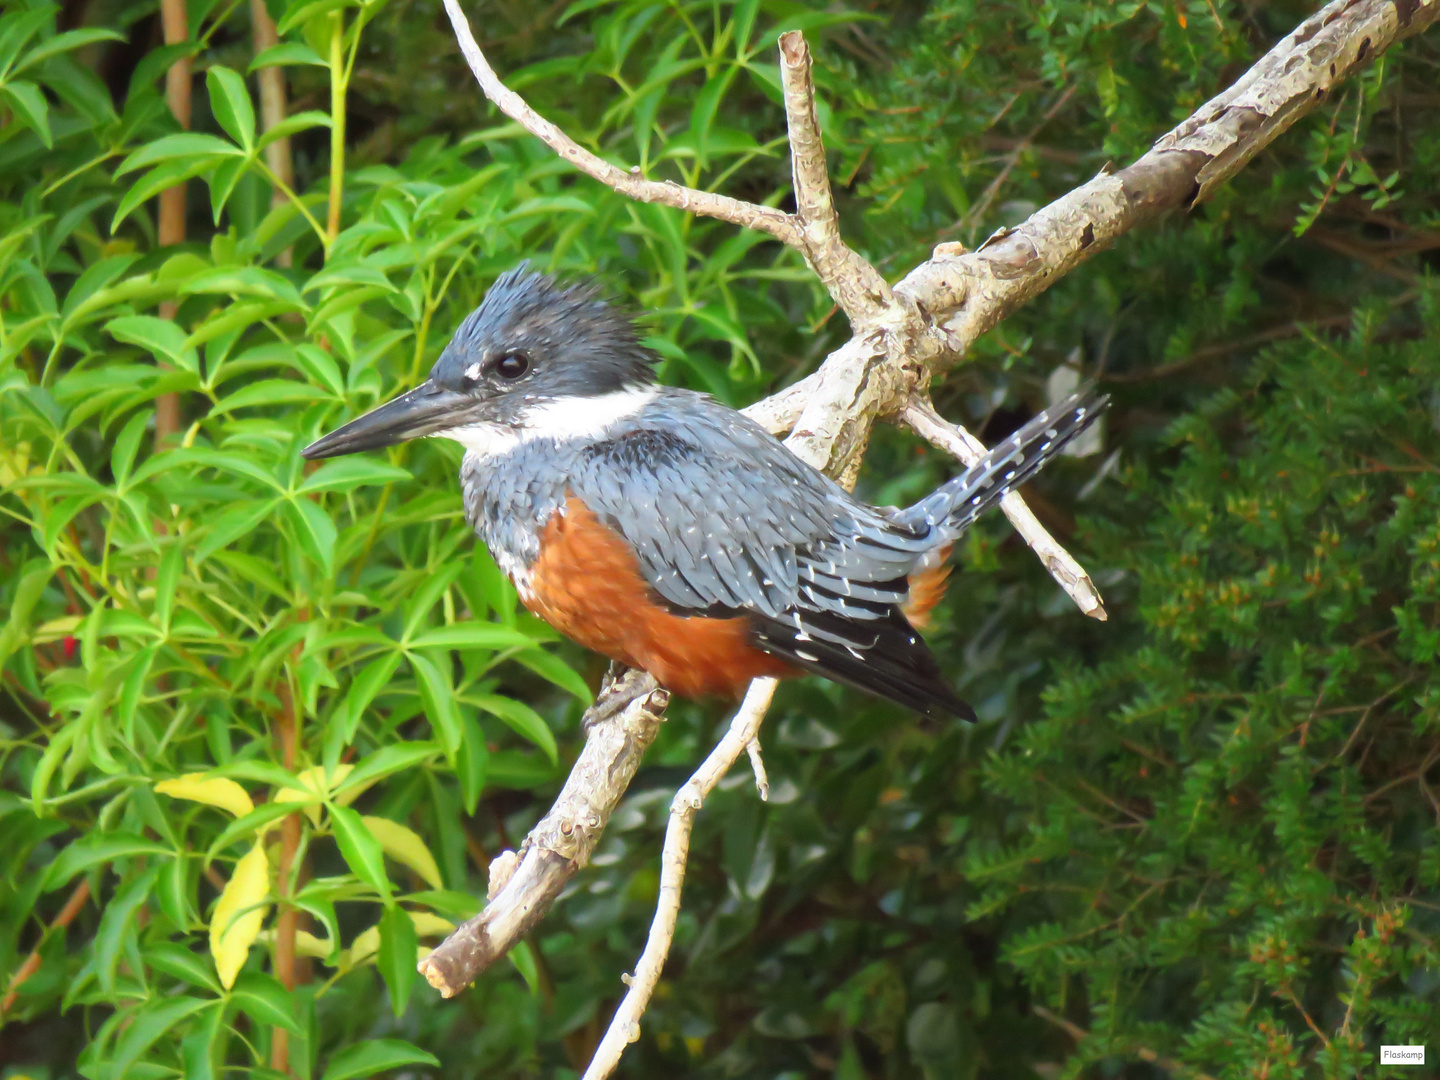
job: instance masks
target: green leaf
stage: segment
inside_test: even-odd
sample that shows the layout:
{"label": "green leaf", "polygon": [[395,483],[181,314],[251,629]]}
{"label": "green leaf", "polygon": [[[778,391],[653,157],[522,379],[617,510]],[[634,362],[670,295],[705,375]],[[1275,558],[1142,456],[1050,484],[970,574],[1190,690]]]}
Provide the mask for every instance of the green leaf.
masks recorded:
{"label": "green leaf", "polygon": [[280,300],[302,311],[305,306],[300,293],[286,277],[276,271],[258,266],[220,265],[191,275],[177,284],[180,295],[210,294],[253,297]]}
{"label": "green leaf", "polygon": [[379,842],[367,829],[360,815],[348,807],[331,804],[329,809],[336,840],[342,855],[350,868],[357,876],[370,885],[388,902],[393,898],[392,888],[385,870],[383,850]]}
{"label": "green leaf", "polygon": [[117,832],[90,835],[75,841],[64,848],[51,864],[45,880],[45,891],[51,891],[64,885],[76,875],[98,865],[111,863],[118,859],[148,855],[173,857],[174,853],[171,849],[137,835]]}
{"label": "green leaf", "polygon": [[337,763],[343,748],[351,744],[365,711],[380,691],[389,683],[402,658],[400,652],[390,652],[368,663],[352,681],[343,701],[330,718],[331,731],[326,734],[326,760],[332,764]]}
{"label": "green leaf", "polygon": [[542,717],[531,707],[519,701],[497,695],[480,695],[467,697],[467,701],[471,702],[500,719],[515,731],[541,749],[553,765],[558,762],[558,750],[553,733]]}
{"label": "green leaf", "polygon": [[263,133],[257,144],[257,149],[262,151],[275,142],[318,127],[333,128],[333,122],[329,114],[315,110],[306,110],[289,116]]}
{"label": "green leaf", "polygon": [[192,371],[198,370],[198,359],[193,349],[187,349],[185,343],[185,333],[173,320],[143,315],[130,315],[116,318],[106,323],[105,329],[117,340],[145,348],[159,359]]}
{"label": "green leaf", "polygon": [[237,980],[230,993],[230,999],[253,1020],[262,1025],[273,1027],[282,1027],[297,1035],[301,1033],[301,1026],[294,1016],[294,1004],[292,996],[279,981],[272,976],[256,972],[245,972]]}
{"label": "green leaf", "polygon": [[299,42],[283,42],[266,49],[256,56],[249,66],[249,71],[253,72],[264,67],[288,65],[310,65],[328,68],[328,62],[309,46]]}
{"label": "green leaf", "polygon": [[184,545],[178,541],[168,544],[160,560],[160,567],[156,578],[155,609],[155,617],[163,633],[169,633],[174,601],[184,563]]}
{"label": "green leaf", "polygon": [[422,655],[411,653],[408,658],[417,677],[421,699],[432,728],[449,756],[453,757],[460,747],[462,736],[461,717],[454,690],[447,675],[442,672],[438,666]]}
{"label": "green leaf", "polygon": [[9,72],[12,77],[55,56],[104,41],[127,41],[126,35],[112,29],[93,27],[88,27],[63,32],[39,43],[27,52]]}
{"label": "green leaf", "polygon": [[492,623],[472,621],[427,630],[409,642],[407,648],[412,649],[444,648],[449,649],[479,649],[494,650],[533,646],[537,644],[534,638],[518,630]]}
{"label": "green leaf", "polygon": [[195,548],[195,558],[197,562],[202,562],[220,549],[227,547],[240,537],[250,535],[279,505],[280,499],[244,501],[219,514],[207,525],[201,541]]}
{"label": "green leaf", "polygon": [[4,666],[27,632],[27,623],[33,610],[53,576],[53,570],[48,564],[39,563],[33,565],[19,576],[11,602],[9,617],[0,635],[0,669]]}
{"label": "green leaf", "polygon": [[325,463],[305,480],[298,490],[301,493],[311,493],[356,487],[369,484],[380,484],[406,481],[413,478],[411,473],[407,470],[362,457],[342,457]]}
{"label": "green leaf", "polygon": [[245,408],[267,408],[281,405],[308,404],[324,399],[312,385],[292,379],[265,379],[248,385],[221,399],[211,411],[216,415],[226,414]]}
{"label": "green leaf", "polygon": [[305,292],[343,285],[354,285],[377,286],[394,292],[395,286],[382,270],[370,264],[352,261],[328,265],[313,275],[302,288]]}
{"label": "green leaf", "polygon": [[540,649],[533,649],[514,654],[513,660],[575,696],[582,704],[589,705],[595,697],[584,679],[557,655]]}
{"label": "green leaf", "polygon": [[157,942],[146,946],[143,956],[148,965],[199,988],[220,994],[222,989],[209,960],[176,943],[170,942]]}
{"label": "green leaf", "polygon": [[207,861],[237,841],[244,840],[248,841],[257,832],[272,824],[298,808],[295,804],[276,803],[272,802],[263,804],[250,813],[229,823],[210,845],[206,855]]}
{"label": "green leaf", "polygon": [[33,130],[48,149],[54,144],[48,118],[48,105],[43,93],[37,84],[22,79],[5,84],[0,84],[0,92],[10,103],[17,118],[22,120]]}
{"label": "green leaf", "polygon": [[410,1065],[426,1065],[439,1068],[439,1059],[409,1043],[393,1039],[366,1041],[349,1046],[333,1055],[321,1080],[354,1080]]}
{"label": "green leaf", "polygon": [[283,505],[285,515],[304,552],[321,570],[326,577],[332,577],[334,573],[334,551],[337,535],[334,523],[320,506],[303,497],[285,501]]}
{"label": "green leaf", "polygon": [[402,640],[407,643],[443,595],[451,586],[464,568],[460,560],[452,560],[447,564],[426,574],[407,601]]}
{"label": "green leaf", "polygon": [[225,161],[218,166],[210,179],[210,188],[213,223],[218,226],[225,206],[240,179],[249,166],[248,160],[236,158]]}
{"label": "green leaf", "polygon": [[255,147],[255,115],[249,92],[241,75],[229,68],[217,65],[209,69],[206,77],[212,111],[219,125],[245,150],[247,157]]}
{"label": "green leaf", "polygon": [[522,940],[507,953],[507,957],[519,973],[533,996],[538,996],[540,992],[540,984],[538,966],[534,955],[528,942]]}
{"label": "green leaf", "polygon": [[224,1060],[226,1046],[231,1030],[225,1022],[225,1009],[216,1008],[200,1018],[190,1033],[183,1038],[181,1046],[185,1080],[222,1080],[225,1071],[217,1064]]}
{"label": "green leaf", "polygon": [[310,343],[300,343],[291,350],[287,359],[296,367],[302,369],[312,383],[327,390],[337,399],[344,399],[347,390],[346,383],[333,357]]}
{"label": "green leaf", "polygon": [[6,69],[19,56],[22,49],[31,38],[52,23],[58,8],[55,4],[41,3],[27,10],[19,5],[11,5],[3,10],[5,14],[0,20],[0,70]]}
{"label": "green leaf", "polygon": [[462,738],[455,765],[456,773],[460,784],[462,800],[467,813],[473,815],[484,790],[488,772],[489,752],[483,733],[475,717],[467,713],[462,716]]}
{"label": "green leaf", "polygon": [[337,787],[334,793],[337,796],[356,787],[364,788],[389,775],[418,766],[440,753],[440,749],[433,741],[391,744],[363,758]]}
{"label": "green leaf", "polygon": [[247,477],[280,492],[284,490],[275,476],[250,459],[242,455],[215,451],[200,447],[192,448],[155,455],[137,471],[134,482],[138,484],[149,476],[173,464],[178,460],[192,465],[215,469]]}
{"label": "green leaf", "polygon": [[110,230],[113,234],[122,222],[137,208],[166,189],[173,187],[206,170],[222,159],[214,157],[167,162],[158,166],[139,180],[131,184],[122,197],[110,224]]}
{"label": "green leaf", "polygon": [[210,1000],[188,997],[164,998],[132,1015],[128,1027],[118,1042],[112,1059],[108,1062],[109,1070],[108,1075],[115,1080],[126,1080],[133,1075],[131,1069],[152,1045],[187,1018],[208,1007],[218,1009],[220,1003]]}
{"label": "green leaf", "polygon": [[364,815],[362,820],[366,827],[380,843],[386,855],[412,870],[434,889],[440,889],[444,887],[436,860],[422,838],[407,826],[383,817]]}
{"label": "green leaf", "polygon": [[117,437],[111,455],[111,468],[117,487],[123,489],[138,450],[140,442],[151,418],[144,413],[140,413],[129,420]]}
{"label": "green leaf", "polygon": [[409,913],[395,903],[386,907],[380,919],[380,942],[376,963],[389,990],[394,1017],[398,1018],[403,1015],[418,972],[416,962],[418,947],[417,933]]}
{"label": "green leaf", "polygon": [[245,157],[245,152],[229,142],[216,136],[202,133],[188,132],[164,136],[148,143],[127,156],[116,170],[117,177],[162,161],[180,165],[207,165],[217,158],[234,156]]}
{"label": "green leaf", "polygon": [[162,867],[162,863],[154,863],[117,891],[105,908],[95,936],[95,964],[101,988],[107,992],[114,992],[118,965],[127,936],[136,930],[136,912],[143,906],[150,895]]}

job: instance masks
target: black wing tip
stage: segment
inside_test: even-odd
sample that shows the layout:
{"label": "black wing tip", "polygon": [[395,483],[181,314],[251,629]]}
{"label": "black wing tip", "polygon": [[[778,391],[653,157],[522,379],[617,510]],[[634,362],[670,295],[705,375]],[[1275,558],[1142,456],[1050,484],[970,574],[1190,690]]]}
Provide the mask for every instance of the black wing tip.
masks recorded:
{"label": "black wing tip", "polygon": [[858,629],[851,621],[833,613],[805,611],[801,617],[810,625],[798,628],[786,621],[752,617],[755,644],[764,651],[814,673],[904,707],[927,719],[977,721],[975,710],[949,687],[933,654],[899,611],[893,609],[887,619],[864,622],[861,629],[874,640],[862,649],[851,649],[807,633],[800,638],[796,630],[830,632]]}
{"label": "black wing tip", "polygon": [[943,694],[935,694],[930,705],[923,710],[915,710],[929,719],[956,719],[969,723],[978,723],[978,717],[974,709],[969,703],[955,695],[945,688]]}

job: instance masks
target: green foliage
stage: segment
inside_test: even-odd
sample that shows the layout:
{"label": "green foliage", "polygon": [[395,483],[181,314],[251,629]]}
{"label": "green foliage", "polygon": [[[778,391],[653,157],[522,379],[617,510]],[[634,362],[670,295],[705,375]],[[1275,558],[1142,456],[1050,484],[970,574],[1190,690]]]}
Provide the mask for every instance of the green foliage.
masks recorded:
{"label": "green foliage", "polygon": [[[667,798],[712,742],[719,707],[678,704],[588,870],[506,968],[444,1004],[415,975],[414,956],[478,907],[486,862],[543,814],[582,738],[574,723],[600,668],[531,617],[462,524],[454,448],[441,441],[307,467],[297,450],[317,434],[415,382],[496,273],[525,256],[564,272],[592,272],[641,311],[667,378],[741,404],[809,369],[846,331],[800,260],[757,235],[623,199],[578,176],[483,104],[435,11],[402,3],[271,3],[282,42],[256,55],[246,4],[190,3],[190,41],[162,47],[153,5],[107,0],[83,14],[27,2],[0,14],[0,998],[32,952],[38,961],[0,1017],[0,1064],[33,1076],[299,1075],[570,1076],[586,1062],[649,922]],[[1359,78],[1204,207],[1100,255],[989,336],[936,400],[993,441],[1043,397],[1043,378],[1064,362],[1112,384],[1111,465],[1060,461],[1036,486],[1036,507],[1101,582],[1112,621],[1083,620],[999,520],[976,529],[930,638],[983,723],[938,727],[814,681],[786,686],[766,727],[772,803],[733,776],[699,819],[676,949],[626,1075],[913,1077],[1141,1076],[1157,1055],[1221,1076],[1368,1076],[1379,1042],[1422,1041],[1438,1001],[1435,701],[1440,542],[1433,266],[1440,137],[1432,112],[1436,45],[1422,37]],[[621,166],[778,205],[790,197],[773,41],[784,28],[807,30],[846,232],[893,280],[945,239],[971,243],[1151,143],[1308,13],[1301,5],[917,2],[883,9],[761,0],[580,2],[563,11],[497,2],[470,13],[497,69],[549,119]],[[954,465],[881,430],[861,490],[879,503],[919,497]],[[194,58],[193,131],[179,130],[161,95],[167,66]],[[158,244],[157,194],[188,184],[188,241]],[[292,116],[265,130],[255,72],[282,70]],[[179,394],[181,430],[155,445],[155,402]],[[283,184],[267,152],[283,133],[293,141],[295,180]],[[1077,1042],[1035,1007],[1092,1033]]]}
{"label": "green foliage", "polygon": [[1347,342],[1307,343],[1278,350],[1168,434],[1182,458],[1165,476],[1136,474],[1129,498],[1151,512],[1140,528],[1105,526],[1099,549],[1135,568],[1135,648],[1058,679],[1047,692],[1045,714],[990,771],[988,787],[1025,811],[1028,827],[1004,845],[974,847],[965,861],[969,881],[983,889],[971,916],[1008,912],[1026,926],[1006,943],[1005,956],[1040,994],[1071,1005],[1077,997],[1095,1009],[1104,1037],[1082,1043],[1082,1059],[1148,1044],[1207,1070],[1346,1077],[1372,1069],[1376,1044],[1421,1044],[1433,1028],[1440,845],[1432,780],[1440,722],[1436,614],[1440,590],[1440,428],[1430,404],[1440,371],[1432,342],[1378,345],[1363,318]]}

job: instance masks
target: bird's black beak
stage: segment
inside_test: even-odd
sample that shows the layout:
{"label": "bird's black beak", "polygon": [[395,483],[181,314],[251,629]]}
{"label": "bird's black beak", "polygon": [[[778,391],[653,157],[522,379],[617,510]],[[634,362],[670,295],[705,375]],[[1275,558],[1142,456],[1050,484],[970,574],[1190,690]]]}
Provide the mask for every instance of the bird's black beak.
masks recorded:
{"label": "bird's black beak", "polygon": [[432,380],[427,381],[324,436],[301,451],[302,458],[311,459],[326,458],[377,449],[463,425],[472,400],[466,395],[437,386]]}

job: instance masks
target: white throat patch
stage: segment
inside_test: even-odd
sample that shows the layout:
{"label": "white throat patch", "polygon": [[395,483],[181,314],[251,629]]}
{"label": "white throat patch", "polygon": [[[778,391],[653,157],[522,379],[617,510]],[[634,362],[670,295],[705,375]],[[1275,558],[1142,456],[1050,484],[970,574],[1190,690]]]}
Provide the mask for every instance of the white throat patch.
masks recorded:
{"label": "white throat patch", "polygon": [[483,458],[503,456],[523,443],[539,439],[553,439],[559,441],[601,438],[615,423],[636,415],[658,394],[658,386],[628,388],[595,397],[571,396],[535,405],[524,411],[515,426],[483,422],[436,432],[435,437],[449,438],[461,444],[470,453]]}

